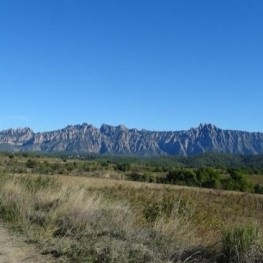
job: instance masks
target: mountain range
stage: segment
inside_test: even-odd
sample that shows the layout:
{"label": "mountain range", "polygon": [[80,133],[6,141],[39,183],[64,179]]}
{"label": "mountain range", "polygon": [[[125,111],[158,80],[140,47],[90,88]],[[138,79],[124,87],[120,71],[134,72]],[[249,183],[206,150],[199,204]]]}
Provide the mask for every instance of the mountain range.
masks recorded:
{"label": "mountain range", "polygon": [[211,124],[200,124],[198,127],[180,131],[154,131],[133,129],[129,129],[123,125],[115,126],[104,124],[99,128],[85,123],[79,125],[70,125],[62,129],[54,131],[34,133],[30,128],[11,129],[0,131],[0,150],[17,152],[20,151],[45,152],[59,152],[79,154],[107,154],[130,155],[144,155],[148,156],[167,155],[178,155],[185,156],[199,154],[209,152],[225,153],[250,155],[263,154],[263,133],[232,130],[223,130]]}

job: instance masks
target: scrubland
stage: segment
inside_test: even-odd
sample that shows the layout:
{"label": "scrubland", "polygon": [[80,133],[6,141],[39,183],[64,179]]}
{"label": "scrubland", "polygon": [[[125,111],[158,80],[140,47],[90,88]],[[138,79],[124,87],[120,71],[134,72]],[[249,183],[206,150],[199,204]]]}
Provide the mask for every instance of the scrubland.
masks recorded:
{"label": "scrubland", "polygon": [[[0,216],[14,231],[19,232],[27,237],[28,242],[35,243],[41,250],[43,254],[48,254],[56,258],[56,262],[159,262],[239,262],[244,263],[263,262],[263,195],[241,192],[226,191],[219,189],[206,189],[202,188],[130,181],[112,179],[107,177],[121,177],[122,173],[101,171],[101,178],[94,178],[75,173],[65,175],[61,174],[40,174],[30,168],[23,172],[7,171],[8,165],[3,161],[3,168],[0,174]],[[100,172],[96,171],[95,175],[99,176]]]}

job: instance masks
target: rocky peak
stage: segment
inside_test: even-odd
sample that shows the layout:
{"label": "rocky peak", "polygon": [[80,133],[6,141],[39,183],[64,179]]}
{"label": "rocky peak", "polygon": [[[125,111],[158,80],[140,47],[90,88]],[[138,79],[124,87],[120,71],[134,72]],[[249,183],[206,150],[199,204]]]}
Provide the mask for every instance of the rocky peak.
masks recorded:
{"label": "rocky peak", "polygon": [[157,132],[146,130],[129,129],[123,125],[115,126],[104,124],[101,125],[100,129],[86,123],[78,125],[70,125],[61,130],[39,133],[35,133],[29,128],[15,129],[11,129],[0,132],[0,150],[3,149],[22,151],[58,152],[60,151],[80,153],[99,153],[149,155],[187,155],[208,152],[220,152],[246,154],[263,154],[263,133],[252,133],[239,131],[223,130],[210,123],[206,124],[200,124],[197,128],[193,128],[183,131]]}
{"label": "rocky peak", "polygon": [[12,129],[9,129],[5,130],[0,133],[12,136],[16,136],[28,134],[33,134],[33,132],[30,128],[26,127],[22,128]]}
{"label": "rocky peak", "polygon": [[198,127],[197,129],[205,131],[213,131],[218,129],[216,126],[210,123],[201,123]]}
{"label": "rocky peak", "polygon": [[128,131],[128,128],[124,125],[120,124],[122,125],[118,125],[116,128],[120,131]]}
{"label": "rocky peak", "polygon": [[5,130],[1,132],[0,133],[0,143],[14,145],[18,145],[18,146],[22,145],[28,141],[32,140],[32,139],[34,135],[33,131],[30,128],[26,127],[25,128],[11,129]]}
{"label": "rocky peak", "polygon": [[112,133],[114,131],[114,127],[107,124],[102,124],[100,128],[100,132],[106,135]]}

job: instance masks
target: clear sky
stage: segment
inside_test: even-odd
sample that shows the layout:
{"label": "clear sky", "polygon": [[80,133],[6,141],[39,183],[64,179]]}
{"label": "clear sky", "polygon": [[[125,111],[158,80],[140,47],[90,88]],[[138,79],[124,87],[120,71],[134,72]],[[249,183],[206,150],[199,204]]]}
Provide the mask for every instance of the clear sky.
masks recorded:
{"label": "clear sky", "polygon": [[98,127],[103,123],[114,125],[123,124],[130,128],[143,128],[151,130],[181,130],[197,126],[201,123],[212,123],[221,128],[255,131],[263,131],[263,0],[95,0],[0,0],[0,129],[14,128],[28,126],[35,131],[44,131],[62,128],[69,124],[89,123]]}

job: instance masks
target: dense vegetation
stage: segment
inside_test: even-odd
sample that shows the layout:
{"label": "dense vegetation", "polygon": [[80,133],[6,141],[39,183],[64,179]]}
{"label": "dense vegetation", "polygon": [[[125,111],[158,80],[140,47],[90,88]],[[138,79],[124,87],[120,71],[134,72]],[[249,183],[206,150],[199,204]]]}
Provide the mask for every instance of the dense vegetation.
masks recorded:
{"label": "dense vegetation", "polygon": [[2,154],[0,161],[0,169],[5,172],[22,173],[57,174],[69,174],[98,177],[102,177],[105,173],[109,177],[113,178],[130,180],[135,181],[182,185],[238,191],[242,191],[263,194],[263,156],[243,156],[215,154],[206,154],[198,156],[186,157],[159,157],[149,158],[143,157],[103,156],[96,155],[78,156],[59,155],[55,156],[51,156],[47,155],[43,156],[26,153],[19,153],[17,154],[10,153]]}

